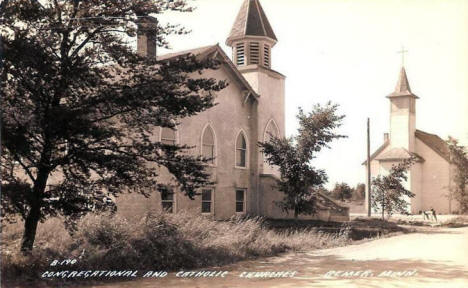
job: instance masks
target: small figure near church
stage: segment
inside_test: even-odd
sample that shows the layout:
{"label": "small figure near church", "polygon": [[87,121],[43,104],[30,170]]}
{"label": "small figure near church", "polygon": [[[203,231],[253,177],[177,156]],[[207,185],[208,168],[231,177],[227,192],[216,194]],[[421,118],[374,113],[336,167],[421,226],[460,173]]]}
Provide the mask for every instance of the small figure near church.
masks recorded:
{"label": "small figure near church", "polygon": [[435,220],[437,223],[437,219],[436,212],[432,207],[431,210],[434,221]]}
{"label": "small figure near church", "polygon": [[419,214],[423,214],[423,220],[435,220],[437,223],[437,219],[436,212],[431,206],[431,209],[426,211],[419,211]]}

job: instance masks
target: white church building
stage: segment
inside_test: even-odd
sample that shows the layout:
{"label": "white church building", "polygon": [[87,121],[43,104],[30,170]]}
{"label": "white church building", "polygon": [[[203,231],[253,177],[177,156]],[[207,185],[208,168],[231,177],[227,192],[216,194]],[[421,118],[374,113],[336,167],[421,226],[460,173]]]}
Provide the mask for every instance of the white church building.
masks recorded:
{"label": "white church building", "polygon": [[[411,91],[404,66],[402,67],[396,87],[394,92],[387,96],[390,103],[390,132],[384,134],[384,142],[371,156],[371,179],[380,174],[387,174],[393,165],[404,159],[415,156],[417,160],[407,173],[408,179],[404,184],[406,189],[415,194],[414,198],[409,199],[408,212],[415,214],[421,211],[433,209],[439,214],[453,213],[457,211],[457,202],[451,198],[450,190],[453,180],[454,167],[450,163],[449,150],[446,143],[439,136],[416,129],[416,100],[420,98]],[[368,197],[366,192],[366,206]],[[367,160],[363,165],[367,166]]]}

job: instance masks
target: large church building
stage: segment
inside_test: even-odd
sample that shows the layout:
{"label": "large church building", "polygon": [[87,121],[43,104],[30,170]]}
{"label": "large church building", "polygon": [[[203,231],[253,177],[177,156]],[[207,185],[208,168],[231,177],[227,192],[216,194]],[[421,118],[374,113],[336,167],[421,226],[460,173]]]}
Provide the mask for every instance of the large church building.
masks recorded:
{"label": "large church building", "polygon": [[[212,57],[221,61],[220,69],[203,72],[202,77],[228,81],[229,85],[217,94],[216,101],[217,105],[192,117],[181,119],[176,131],[166,128],[157,128],[153,133],[160,141],[170,144],[184,144],[194,147],[192,153],[215,158],[208,166],[214,185],[200,190],[194,201],[178,191],[171,195],[162,195],[156,192],[147,200],[138,195],[119,197],[118,206],[122,213],[133,214],[155,208],[162,208],[169,212],[189,210],[208,215],[216,219],[227,219],[235,215],[243,214],[258,215],[271,218],[293,218],[293,213],[286,214],[273,202],[283,200],[283,193],[276,189],[276,181],[280,175],[277,167],[272,167],[266,163],[257,143],[267,141],[271,134],[283,138],[285,134],[285,76],[273,69],[272,51],[278,40],[258,0],[244,0],[225,43],[233,49],[231,59],[218,44],[160,56],[159,61],[190,54],[200,57]],[[348,208],[340,206],[326,196],[320,195],[321,209],[317,214],[306,218],[319,218],[325,220],[345,220],[349,219]],[[144,35],[138,35],[138,53],[155,53],[155,48]],[[164,175],[163,170],[161,174],[169,180],[171,175]]]}
{"label": "large church building", "polygon": [[[416,129],[416,102],[418,98],[411,90],[405,69],[403,66],[394,92],[387,96],[390,106],[390,132],[384,134],[384,142],[371,156],[371,179],[380,174],[388,174],[392,166],[404,159],[414,156],[417,160],[407,172],[408,179],[404,184],[406,188],[416,195],[408,200],[408,212],[414,214],[427,210],[433,209],[438,213],[445,214],[457,212],[457,202],[451,198],[450,188],[453,183],[454,167],[450,163],[450,156],[447,143],[438,136]],[[366,194],[366,205],[368,203]]]}

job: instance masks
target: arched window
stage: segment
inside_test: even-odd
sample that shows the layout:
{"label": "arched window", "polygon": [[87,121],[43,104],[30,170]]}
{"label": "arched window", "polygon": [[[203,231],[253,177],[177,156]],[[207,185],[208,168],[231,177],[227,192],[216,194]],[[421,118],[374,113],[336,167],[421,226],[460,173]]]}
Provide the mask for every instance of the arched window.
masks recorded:
{"label": "arched window", "polygon": [[170,128],[164,127],[162,128],[161,137],[161,142],[164,144],[171,145],[175,145],[176,143],[176,131]]}
{"label": "arched window", "polygon": [[279,137],[279,130],[274,121],[272,120],[270,120],[267,125],[264,136],[264,142],[270,142],[272,138],[277,137]]}
{"label": "arched window", "polygon": [[203,132],[202,141],[202,155],[206,158],[212,158],[209,162],[210,164],[214,164],[215,150],[215,140],[214,133],[211,127],[207,126],[204,130]]}
{"label": "arched window", "polygon": [[[270,142],[272,138],[276,137],[280,137],[280,133],[278,128],[274,120],[272,118],[267,124],[265,128],[264,135],[264,142],[266,143]],[[267,160],[267,157],[262,153],[264,163],[263,166],[263,173],[265,174],[269,174],[278,175],[279,171],[278,172],[278,167],[269,164]]]}
{"label": "arched window", "polygon": [[241,167],[246,167],[247,149],[247,145],[245,137],[243,133],[241,131],[238,136],[236,142],[236,166]]}

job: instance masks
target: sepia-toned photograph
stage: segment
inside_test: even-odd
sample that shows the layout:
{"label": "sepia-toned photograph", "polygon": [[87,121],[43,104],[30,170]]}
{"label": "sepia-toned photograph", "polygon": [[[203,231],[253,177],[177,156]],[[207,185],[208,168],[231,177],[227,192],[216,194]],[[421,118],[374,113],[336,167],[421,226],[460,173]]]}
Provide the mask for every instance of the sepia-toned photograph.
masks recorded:
{"label": "sepia-toned photograph", "polygon": [[284,288],[289,287],[390,288],[468,288],[468,0],[0,0],[0,128],[1,181],[0,288],[155,288]]}

